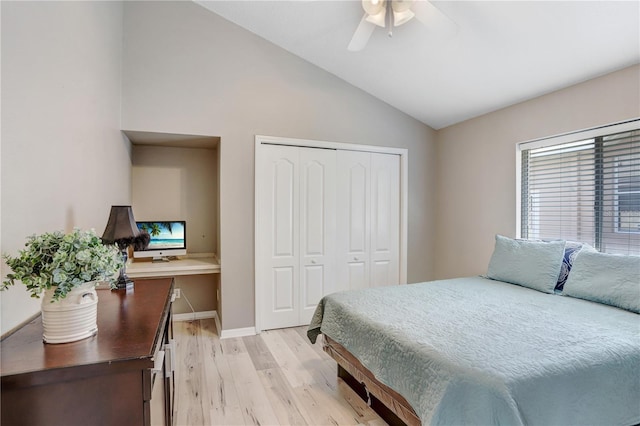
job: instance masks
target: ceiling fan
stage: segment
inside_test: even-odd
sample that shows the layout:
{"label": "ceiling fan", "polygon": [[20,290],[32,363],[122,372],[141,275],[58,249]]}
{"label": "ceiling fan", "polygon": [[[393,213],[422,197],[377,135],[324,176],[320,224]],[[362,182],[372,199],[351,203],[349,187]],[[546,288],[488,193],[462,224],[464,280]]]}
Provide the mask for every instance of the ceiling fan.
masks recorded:
{"label": "ceiling fan", "polygon": [[348,51],[360,51],[365,47],[376,26],[384,28],[389,27],[389,35],[391,38],[393,28],[402,25],[415,17],[419,21],[428,27],[433,28],[442,33],[447,32],[455,32],[456,26],[452,21],[430,2],[427,0],[362,0],[362,6],[365,12],[348,46]]}

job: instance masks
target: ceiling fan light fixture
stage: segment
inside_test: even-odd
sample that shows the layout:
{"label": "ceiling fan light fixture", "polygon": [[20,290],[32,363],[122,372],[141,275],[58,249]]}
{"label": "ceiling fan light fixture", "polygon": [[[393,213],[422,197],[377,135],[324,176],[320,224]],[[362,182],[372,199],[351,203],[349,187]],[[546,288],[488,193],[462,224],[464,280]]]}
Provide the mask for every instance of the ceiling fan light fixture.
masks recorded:
{"label": "ceiling fan light fixture", "polygon": [[407,10],[400,12],[398,12],[394,10],[393,12],[394,22],[394,26],[398,26],[402,25],[412,19],[415,15],[411,10]]}
{"label": "ceiling fan light fixture", "polygon": [[436,31],[445,32],[452,36],[457,30],[457,25],[452,21],[428,0],[361,0],[361,5],[365,12],[360,21],[347,47],[348,51],[356,52],[364,49],[377,26],[384,27],[389,26],[388,36],[392,38],[392,32],[394,27],[402,25],[415,17],[420,23],[431,28],[437,27]]}
{"label": "ceiling fan light fixture", "polygon": [[414,12],[411,11],[411,8],[415,0],[391,0],[391,7],[393,11],[394,26],[399,26],[407,22],[415,16]]}
{"label": "ceiling fan light fixture", "polygon": [[376,15],[386,10],[386,0],[362,0],[362,6],[365,12],[370,15]]}
{"label": "ceiling fan light fixture", "polygon": [[389,0],[391,1],[391,5],[394,11],[397,12],[403,12],[410,9],[414,2],[414,0]]}
{"label": "ceiling fan light fixture", "polygon": [[386,0],[362,0],[362,5],[367,15],[366,20],[367,21],[381,27],[385,27],[386,7]]}
{"label": "ceiling fan light fixture", "polygon": [[366,19],[366,21],[367,21],[376,25],[384,28],[385,26],[385,18],[386,14],[384,9],[383,11],[375,15],[368,15]]}

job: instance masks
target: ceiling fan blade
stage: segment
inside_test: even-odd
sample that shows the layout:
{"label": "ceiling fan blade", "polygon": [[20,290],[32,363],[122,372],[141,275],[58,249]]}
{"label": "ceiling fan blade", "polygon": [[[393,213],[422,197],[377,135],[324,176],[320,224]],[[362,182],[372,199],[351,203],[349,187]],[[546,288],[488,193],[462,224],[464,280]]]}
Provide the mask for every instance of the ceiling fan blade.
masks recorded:
{"label": "ceiling fan blade", "polygon": [[366,20],[368,16],[366,13],[361,20],[348,46],[348,51],[359,51],[363,49],[366,45],[373,32],[376,27],[376,25]]}
{"label": "ceiling fan blade", "polygon": [[447,37],[455,35],[458,31],[458,27],[454,21],[453,21],[437,8],[428,0],[415,0],[412,9],[417,19],[429,29],[440,35]]}

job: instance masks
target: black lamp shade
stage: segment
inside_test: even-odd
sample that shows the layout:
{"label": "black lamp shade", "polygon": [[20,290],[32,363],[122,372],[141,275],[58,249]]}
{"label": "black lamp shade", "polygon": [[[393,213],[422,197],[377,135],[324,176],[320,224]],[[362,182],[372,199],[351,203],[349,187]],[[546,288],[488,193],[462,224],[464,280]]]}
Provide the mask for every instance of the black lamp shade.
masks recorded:
{"label": "black lamp shade", "polygon": [[125,240],[134,240],[132,239],[140,234],[136,224],[131,206],[112,206],[111,209],[109,219],[102,237],[103,242],[106,244],[112,244],[124,241]]}

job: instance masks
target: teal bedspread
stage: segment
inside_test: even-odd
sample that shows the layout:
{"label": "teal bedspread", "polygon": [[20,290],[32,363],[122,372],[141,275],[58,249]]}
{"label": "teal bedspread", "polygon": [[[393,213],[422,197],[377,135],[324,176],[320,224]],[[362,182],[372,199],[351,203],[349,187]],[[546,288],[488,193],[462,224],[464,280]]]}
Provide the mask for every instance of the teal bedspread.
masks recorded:
{"label": "teal bedspread", "polygon": [[383,383],[400,393],[408,400],[424,424],[443,425],[634,425],[640,423],[640,315],[613,307],[558,295],[547,294],[510,284],[478,277],[335,293],[324,297],[318,306],[308,330],[308,337],[314,342],[321,331],[346,348]]}

